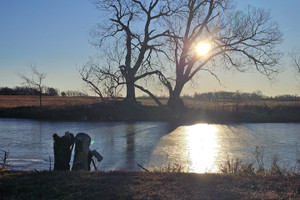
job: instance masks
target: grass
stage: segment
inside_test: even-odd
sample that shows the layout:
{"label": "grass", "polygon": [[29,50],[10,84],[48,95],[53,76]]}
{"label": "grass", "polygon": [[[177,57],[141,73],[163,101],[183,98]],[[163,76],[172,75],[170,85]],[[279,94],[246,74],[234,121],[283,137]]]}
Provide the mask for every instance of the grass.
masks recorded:
{"label": "grass", "polygon": [[[43,96],[42,98],[44,106],[49,107],[62,107],[66,106],[87,105],[93,104],[101,102],[100,97],[93,97],[89,96],[83,97],[72,97],[50,96]],[[0,95],[0,108],[28,107],[39,106],[39,96],[15,95]],[[195,99],[184,99],[184,104],[189,108],[196,108],[222,110],[232,110],[236,109],[237,103],[235,100],[229,101],[203,101]],[[241,107],[250,106],[255,106],[272,108],[280,106],[291,106],[300,107],[300,101],[281,101],[259,100],[246,101],[242,101],[237,104]],[[152,99],[148,98],[138,98],[142,105],[149,106],[158,106]],[[160,99],[165,106],[167,103],[167,98],[162,98],[164,99]]]}
{"label": "grass", "polygon": [[287,176],[277,175],[255,175],[251,176],[220,174],[201,174],[179,173],[145,172],[65,172],[17,172],[5,171],[0,173],[0,198],[3,199],[108,199],[121,199],[125,200],[134,199],[172,199],[176,200],[183,199],[274,199],[299,199],[300,175],[294,175]]}
{"label": "grass", "polygon": [[[99,98],[95,97],[71,97],[51,96],[43,96],[42,98],[42,102],[44,106],[49,107],[59,107],[70,106],[83,105],[87,105],[97,103],[100,101]],[[0,108],[7,108],[24,107],[28,107],[39,106],[39,97],[37,96],[17,95],[0,95]]]}

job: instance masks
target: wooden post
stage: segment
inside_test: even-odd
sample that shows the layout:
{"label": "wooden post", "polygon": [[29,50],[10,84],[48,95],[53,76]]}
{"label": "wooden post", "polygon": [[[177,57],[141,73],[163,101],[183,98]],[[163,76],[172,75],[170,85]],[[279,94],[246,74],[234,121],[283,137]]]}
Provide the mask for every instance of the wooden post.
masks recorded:
{"label": "wooden post", "polygon": [[54,146],[54,170],[70,170],[70,164],[71,154],[73,149],[74,143],[74,136],[72,133],[66,132],[64,136],[61,137],[56,134],[57,133],[53,134]]}
{"label": "wooden post", "polygon": [[91,137],[88,135],[84,133],[78,133],[75,138],[75,152],[72,170],[89,170],[89,165],[88,161],[89,153],[89,148],[91,140]]}

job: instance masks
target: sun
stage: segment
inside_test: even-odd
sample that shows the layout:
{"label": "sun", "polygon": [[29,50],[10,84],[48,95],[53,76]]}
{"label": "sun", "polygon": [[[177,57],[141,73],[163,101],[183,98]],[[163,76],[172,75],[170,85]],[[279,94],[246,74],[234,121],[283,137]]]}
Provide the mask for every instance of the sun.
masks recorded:
{"label": "sun", "polygon": [[196,46],[196,51],[199,56],[203,56],[207,54],[211,49],[211,44],[207,42],[199,42]]}

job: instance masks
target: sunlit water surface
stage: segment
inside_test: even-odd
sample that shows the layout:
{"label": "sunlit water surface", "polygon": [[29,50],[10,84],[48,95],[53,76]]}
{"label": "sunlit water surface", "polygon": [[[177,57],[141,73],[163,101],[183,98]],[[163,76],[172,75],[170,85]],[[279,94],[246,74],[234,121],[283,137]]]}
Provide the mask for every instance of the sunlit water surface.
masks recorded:
{"label": "sunlit water surface", "polygon": [[[186,171],[199,173],[212,172],[220,172],[220,165],[227,160],[233,158],[239,158],[247,162],[254,162],[255,158],[254,151],[257,146],[263,151],[264,163],[266,167],[270,167],[273,157],[278,156],[280,163],[285,167],[292,167],[296,165],[296,159],[299,158],[300,128],[300,124],[231,124],[227,125],[209,124],[200,124],[172,127],[168,123],[158,122],[138,122],[134,123],[118,122],[56,122],[15,119],[0,119],[0,148],[9,151],[9,164],[15,169],[30,169],[47,170],[51,167],[53,170],[53,142],[52,137],[53,133],[57,133],[62,136],[66,130],[75,133],[84,132],[90,135],[94,142],[89,148],[96,149],[104,158],[102,162],[98,165],[98,169],[103,170],[114,170],[118,169],[131,170],[142,170],[137,164],[141,165],[148,169],[155,169],[162,170],[168,167],[174,168],[179,166]],[[2,157],[3,151],[0,155]]]}

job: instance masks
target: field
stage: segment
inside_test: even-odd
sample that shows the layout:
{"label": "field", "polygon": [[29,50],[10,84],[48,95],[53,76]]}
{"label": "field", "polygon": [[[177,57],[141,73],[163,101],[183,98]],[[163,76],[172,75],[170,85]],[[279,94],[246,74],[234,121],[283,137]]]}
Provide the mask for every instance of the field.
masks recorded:
{"label": "field", "polygon": [[[191,108],[213,109],[230,110],[236,109],[236,107],[251,106],[262,106],[271,108],[281,106],[291,106],[300,107],[300,101],[272,101],[268,100],[246,101],[203,101],[192,99],[184,99],[184,103],[186,107]],[[43,105],[47,107],[73,106],[80,105],[88,105],[102,102],[99,97],[72,97],[50,96],[43,96],[42,99]],[[0,95],[0,108],[4,108],[25,107],[39,106],[39,96],[10,95]],[[151,106],[158,106],[152,99],[148,98],[138,98],[138,100],[142,105]],[[166,105],[168,100],[165,97],[164,99],[160,99],[163,104]]]}
{"label": "field", "polygon": [[[44,106],[56,106],[54,107],[61,106],[70,106],[88,104],[92,104],[97,103],[101,100],[100,99],[96,97],[71,97],[51,96],[44,96],[43,95],[42,100]],[[0,108],[7,108],[22,107],[26,107],[39,106],[39,98],[38,96],[34,96],[14,95],[0,95]]]}

